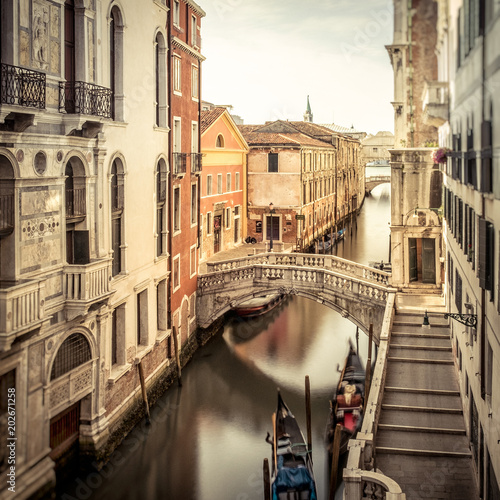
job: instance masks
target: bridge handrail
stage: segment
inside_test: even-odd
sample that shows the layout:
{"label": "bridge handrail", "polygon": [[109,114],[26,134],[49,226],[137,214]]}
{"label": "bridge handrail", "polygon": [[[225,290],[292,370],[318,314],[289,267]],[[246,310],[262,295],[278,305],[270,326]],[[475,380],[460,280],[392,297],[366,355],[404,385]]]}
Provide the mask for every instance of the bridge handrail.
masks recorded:
{"label": "bridge handrail", "polygon": [[293,266],[297,267],[318,268],[325,270],[330,270],[344,272],[348,278],[353,276],[373,282],[389,285],[391,274],[368,266],[363,265],[338,257],[329,255],[291,253],[284,253],[266,252],[245,257],[209,263],[207,263],[207,273],[201,274],[200,276],[207,274],[224,272],[229,270],[260,265],[284,266],[288,267]]}
{"label": "bridge handrail", "polygon": [[371,176],[365,177],[365,182],[388,181],[392,180],[390,175],[379,175],[377,176]]}

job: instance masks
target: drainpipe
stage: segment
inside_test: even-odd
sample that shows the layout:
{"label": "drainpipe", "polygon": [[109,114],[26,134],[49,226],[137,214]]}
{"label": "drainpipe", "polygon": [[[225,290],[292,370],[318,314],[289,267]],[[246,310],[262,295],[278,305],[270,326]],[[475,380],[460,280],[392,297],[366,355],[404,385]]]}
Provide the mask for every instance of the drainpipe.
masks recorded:
{"label": "drainpipe", "polygon": [[408,58],[409,80],[409,95],[410,117],[410,147],[415,147],[414,140],[414,122],[413,99],[413,65],[412,36],[412,19],[413,15],[412,10],[412,0],[408,0],[407,7],[408,37],[409,48],[408,51]]}

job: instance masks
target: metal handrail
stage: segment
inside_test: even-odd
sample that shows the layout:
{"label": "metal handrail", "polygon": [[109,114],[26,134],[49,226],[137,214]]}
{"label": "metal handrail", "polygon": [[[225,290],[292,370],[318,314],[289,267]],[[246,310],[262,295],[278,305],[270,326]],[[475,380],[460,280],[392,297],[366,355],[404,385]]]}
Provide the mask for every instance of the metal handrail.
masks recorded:
{"label": "metal handrail", "polygon": [[41,109],[45,109],[46,101],[46,74],[38,71],[23,68],[11,65],[2,62],[0,67],[1,101],[2,104],[23,106]]}
{"label": "metal handrail", "polygon": [[112,101],[113,91],[108,88],[85,82],[79,81],[71,81],[67,82],[59,82],[60,91],[59,96],[59,111],[64,113],[73,114],[82,114],[112,118]]}

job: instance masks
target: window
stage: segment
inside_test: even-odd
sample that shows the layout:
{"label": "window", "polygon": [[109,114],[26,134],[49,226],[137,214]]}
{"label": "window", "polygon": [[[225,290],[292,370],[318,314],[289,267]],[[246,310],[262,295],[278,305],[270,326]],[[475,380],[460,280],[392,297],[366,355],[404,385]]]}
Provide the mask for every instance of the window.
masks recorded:
{"label": "window", "polygon": [[231,173],[227,173],[226,176],[226,190],[227,192],[231,192],[232,191],[231,186]]}
{"label": "window", "polygon": [[462,311],[462,279],[460,274],[457,268],[455,270],[455,304],[459,313],[463,312]]}
{"label": "window", "polygon": [[199,70],[197,66],[192,66],[192,99],[196,100],[199,99]]}
{"label": "window", "polygon": [[137,294],[137,345],[148,345],[148,297],[147,290],[143,290],[143,291]]}
{"label": "window", "polygon": [[173,59],[173,78],[174,92],[181,93],[181,58],[178,56],[174,56]]}
{"label": "window", "polygon": [[465,180],[467,184],[471,184],[477,190],[477,182],[476,159],[476,153],[474,150],[474,132],[472,127],[468,130],[467,137],[467,148],[465,166],[466,173],[465,176]]}
{"label": "window", "polygon": [[165,41],[162,34],[158,32],[155,42],[155,112],[155,125],[159,127],[167,127],[167,110],[166,87],[166,55],[167,53]]}
{"label": "window", "polygon": [[225,211],[225,217],[226,229],[230,228],[231,226],[231,211],[230,207],[227,207]]}
{"label": "window", "polygon": [[478,264],[479,282],[481,288],[491,292],[490,298],[493,300],[493,283],[494,261],[494,228],[493,224],[480,217],[479,222],[479,240],[478,244],[479,258]]}
{"label": "window", "polygon": [[237,172],[235,174],[235,191],[239,191],[240,189],[240,174],[241,173]]}
{"label": "window", "polygon": [[194,153],[198,153],[199,148],[198,147],[199,140],[198,127],[198,122],[193,121],[192,123],[192,127],[191,148],[191,152]]}
{"label": "window", "polygon": [[167,318],[168,314],[167,301],[168,300],[167,293],[167,281],[168,280],[164,279],[158,282],[156,291],[157,305],[157,331],[166,331],[168,328],[168,322]]}
{"label": "window", "polygon": [[[9,412],[9,399],[15,394],[16,388],[16,370],[14,369],[5,373],[0,376],[0,417],[2,437],[2,445],[0,448],[0,472],[3,476],[4,471],[9,467],[9,462],[8,458],[10,455],[10,448],[7,447],[7,435],[8,430],[7,427]],[[17,398],[21,399],[20,394]]]}
{"label": "window", "polygon": [[197,184],[195,183],[191,185],[191,224],[194,225],[197,223],[198,210],[197,195]]}
{"label": "window", "polygon": [[224,148],[224,144],[225,144],[224,138],[222,134],[219,134],[216,139],[216,148]]}
{"label": "window", "polygon": [[174,25],[179,26],[180,22],[180,1],[178,0],[174,0],[173,17],[173,21]]}
{"label": "window", "polygon": [[[481,148],[482,146],[481,155],[481,191],[487,193],[491,192],[493,187],[492,180],[492,121],[483,121],[481,128]],[[492,107],[491,109],[491,116],[492,114]]]}
{"label": "window", "polygon": [[206,196],[211,196],[212,194],[212,175],[207,175]]}
{"label": "window", "polygon": [[197,270],[196,261],[196,245],[192,245],[190,249],[190,277],[192,277],[196,274]]}
{"label": "window", "polygon": [[173,290],[174,292],[179,289],[180,285],[180,255],[178,255],[174,258],[173,263]]}
{"label": "window", "polygon": [[112,313],[112,335],[111,358],[112,366],[121,365],[125,364],[126,361],[125,356],[125,305],[123,304],[114,309]]}
{"label": "window", "polygon": [[180,215],[181,215],[180,211],[181,205],[181,198],[180,187],[176,186],[178,187],[174,187],[174,193],[173,191],[174,201],[173,199],[174,205],[174,222],[173,220],[174,231],[180,231],[181,229],[181,219]]}
{"label": "window", "polygon": [[210,212],[208,212],[206,216],[206,224],[207,222],[206,231],[207,235],[213,234],[212,233],[212,213]]}
{"label": "window", "polygon": [[222,174],[218,174],[217,177],[217,194],[222,194]]}
{"label": "window", "polygon": [[124,222],[123,217],[124,195],[124,184],[123,165],[119,159],[115,159],[112,164],[111,173],[111,224],[112,240],[111,242],[113,262],[112,267],[112,275],[115,276],[123,271],[124,252],[123,237],[123,228]]}
{"label": "window", "polygon": [[178,117],[174,117],[173,130],[173,153],[177,153],[181,152],[181,118]]}
{"label": "window", "polygon": [[90,345],[86,337],[80,333],[74,333],[69,336],[62,344],[59,349],[56,356],[52,367],[50,380],[54,380],[62,376],[72,370],[85,363],[91,359],[91,354]]}
{"label": "window", "polygon": [[166,253],[167,220],[166,209],[166,190],[167,192],[166,184],[167,178],[165,160],[161,160],[157,163],[156,176],[156,235],[156,256],[158,257]]}
{"label": "window", "polygon": [[268,153],[268,172],[278,172],[278,153]]}
{"label": "window", "polygon": [[485,391],[487,395],[492,396],[493,369],[493,351],[491,346],[488,340],[486,340],[486,372]]}
{"label": "window", "polygon": [[198,46],[197,39],[197,21],[195,16],[192,16],[191,19],[191,44],[194,46]]}
{"label": "window", "polygon": [[[111,11],[109,32],[110,42],[110,88],[112,92],[111,109],[111,117],[119,122],[124,120],[123,94],[123,46],[124,24],[121,12],[117,6],[114,6]],[[68,58],[68,54],[66,54],[65,60],[67,65]]]}

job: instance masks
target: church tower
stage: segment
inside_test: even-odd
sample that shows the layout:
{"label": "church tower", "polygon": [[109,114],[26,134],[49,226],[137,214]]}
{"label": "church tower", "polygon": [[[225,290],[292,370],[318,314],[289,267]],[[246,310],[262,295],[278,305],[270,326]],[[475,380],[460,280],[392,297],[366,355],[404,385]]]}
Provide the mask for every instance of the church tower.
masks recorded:
{"label": "church tower", "polygon": [[304,117],[304,121],[307,122],[312,123],[313,121],[313,116],[309,100],[309,96],[307,96],[307,107],[305,112],[303,116]]}

